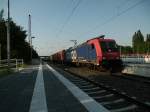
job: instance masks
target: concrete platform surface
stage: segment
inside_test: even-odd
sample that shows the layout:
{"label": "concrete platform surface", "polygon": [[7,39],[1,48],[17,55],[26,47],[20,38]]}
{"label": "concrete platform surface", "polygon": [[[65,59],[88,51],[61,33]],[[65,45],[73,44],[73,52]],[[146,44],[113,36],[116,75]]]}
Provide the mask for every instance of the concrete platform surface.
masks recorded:
{"label": "concrete platform surface", "polygon": [[56,71],[51,67],[47,65],[32,65],[16,74],[0,79],[0,112],[108,112],[108,110],[103,107],[81,90],[64,77]]}

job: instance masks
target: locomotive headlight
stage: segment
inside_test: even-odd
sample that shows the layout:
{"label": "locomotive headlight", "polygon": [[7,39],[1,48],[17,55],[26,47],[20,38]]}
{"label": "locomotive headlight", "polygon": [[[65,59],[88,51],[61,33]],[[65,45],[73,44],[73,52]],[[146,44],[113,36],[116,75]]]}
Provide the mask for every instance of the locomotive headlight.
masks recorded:
{"label": "locomotive headlight", "polygon": [[107,58],[105,57],[101,58],[104,60]]}

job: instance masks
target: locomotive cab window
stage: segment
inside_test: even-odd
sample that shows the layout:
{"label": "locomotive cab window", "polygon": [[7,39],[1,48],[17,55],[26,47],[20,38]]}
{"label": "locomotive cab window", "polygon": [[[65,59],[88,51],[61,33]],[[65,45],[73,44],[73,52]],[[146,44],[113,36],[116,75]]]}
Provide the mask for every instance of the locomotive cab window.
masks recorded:
{"label": "locomotive cab window", "polygon": [[110,47],[108,48],[114,52],[118,52],[118,48],[116,43],[114,42],[109,42],[108,44],[110,44],[108,46]]}
{"label": "locomotive cab window", "polygon": [[106,42],[100,42],[101,48],[104,53],[107,52],[107,46]]}
{"label": "locomotive cab window", "polygon": [[94,44],[91,44],[91,49],[93,50],[95,48]]}
{"label": "locomotive cab window", "polygon": [[106,42],[104,41],[102,42],[100,42],[101,48],[103,52],[118,52],[118,48],[115,42],[115,41]]}

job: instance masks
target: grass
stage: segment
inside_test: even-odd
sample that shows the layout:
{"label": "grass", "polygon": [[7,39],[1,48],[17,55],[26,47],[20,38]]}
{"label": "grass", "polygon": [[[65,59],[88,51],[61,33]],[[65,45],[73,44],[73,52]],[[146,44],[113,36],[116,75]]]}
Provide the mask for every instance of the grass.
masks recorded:
{"label": "grass", "polygon": [[0,78],[10,75],[14,72],[12,69],[11,69],[4,68],[0,69]]}
{"label": "grass", "polygon": [[[4,68],[0,68],[0,78],[5,77],[9,75],[11,75],[16,71],[17,72],[19,72],[14,69],[16,68],[12,69]],[[19,68],[17,69],[24,67],[22,68],[26,68],[30,65],[26,64],[23,64],[23,66],[20,64],[19,63],[17,67]]]}
{"label": "grass", "polygon": [[[23,64],[23,68],[25,68],[29,66],[28,64]],[[21,65],[21,67],[22,67],[22,66]]]}

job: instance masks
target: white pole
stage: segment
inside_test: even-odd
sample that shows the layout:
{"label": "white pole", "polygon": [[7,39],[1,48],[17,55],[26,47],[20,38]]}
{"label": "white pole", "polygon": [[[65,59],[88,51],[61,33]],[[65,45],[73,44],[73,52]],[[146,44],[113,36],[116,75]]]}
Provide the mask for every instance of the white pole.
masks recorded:
{"label": "white pole", "polygon": [[8,15],[7,28],[7,55],[8,65],[8,69],[10,66],[10,7],[9,0],[8,1]]}
{"label": "white pole", "polygon": [[28,35],[29,43],[31,46],[31,15],[29,14],[28,27]]}
{"label": "white pole", "polygon": [[28,24],[29,26],[29,30],[28,34],[29,38],[30,50],[30,59],[32,64],[32,43],[31,30],[31,15],[29,13],[29,19]]}

